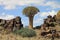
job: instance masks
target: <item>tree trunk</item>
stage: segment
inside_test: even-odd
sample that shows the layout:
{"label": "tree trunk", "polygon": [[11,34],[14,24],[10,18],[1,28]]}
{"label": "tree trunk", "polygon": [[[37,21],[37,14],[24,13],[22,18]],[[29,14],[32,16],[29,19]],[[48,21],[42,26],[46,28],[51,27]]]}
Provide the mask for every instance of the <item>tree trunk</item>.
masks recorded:
{"label": "tree trunk", "polygon": [[29,17],[29,28],[32,29],[33,29],[33,17],[31,17],[33,16]]}

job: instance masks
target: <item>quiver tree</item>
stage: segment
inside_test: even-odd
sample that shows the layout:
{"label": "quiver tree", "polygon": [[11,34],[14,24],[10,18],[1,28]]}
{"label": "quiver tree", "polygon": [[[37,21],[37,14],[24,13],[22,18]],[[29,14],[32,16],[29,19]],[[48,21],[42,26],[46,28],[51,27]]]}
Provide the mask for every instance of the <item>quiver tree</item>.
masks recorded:
{"label": "quiver tree", "polygon": [[34,15],[38,13],[39,11],[40,10],[35,7],[31,6],[27,7],[23,9],[23,14],[27,16],[29,19],[29,28],[33,28],[33,21]]}

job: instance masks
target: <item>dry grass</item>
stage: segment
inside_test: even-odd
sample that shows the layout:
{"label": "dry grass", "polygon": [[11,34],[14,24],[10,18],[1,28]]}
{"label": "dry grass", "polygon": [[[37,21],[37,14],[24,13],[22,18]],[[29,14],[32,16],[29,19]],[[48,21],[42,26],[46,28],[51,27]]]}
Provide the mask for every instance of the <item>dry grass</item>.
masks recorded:
{"label": "dry grass", "polygon": [[[35,30],[37,34],[37,36],[36,37],[32,37],[28,38],[29,37],[24,37],[24,38],[19,35],[14,34],[12,33],[6,34],[5,31],[2,31],[0,34],[0,40],[51,40],[51,38],[45,38],[40,36],[41,30]],[[55,40],[60,40],[60,39],[55,38]]]}
{"label": "dry grass", "polygon": [[18,35],[16,35],[12,33],[8,34],[6,34],[2,33],[4,34],[0,33],[0,40],[44,40],[44,38],[40,38],[40,36],[38,37],[39,36],[28,38],[29,37],[24,37],[24,38]]}

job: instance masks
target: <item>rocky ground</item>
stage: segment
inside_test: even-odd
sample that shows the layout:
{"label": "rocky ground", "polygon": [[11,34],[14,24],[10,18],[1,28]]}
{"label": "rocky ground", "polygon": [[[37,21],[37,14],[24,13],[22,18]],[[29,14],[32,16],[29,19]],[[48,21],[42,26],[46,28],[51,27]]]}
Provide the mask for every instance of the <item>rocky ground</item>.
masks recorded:
{"label": "rocky ground", "polygon": [[[35,37],[30,37],[32,38],[24,37],[24,38],[19,35],[18,35],[11,33],[8,32],[7,34],[6,31],[2,30],[1,32],[0,30],[0,40],[51,40],[51,38],[45,38],[41,36],[40,35],[41,30],[37,30],[36,28],[35,32],[36,30],[37,36]],[[54,39],[56,40],[60,40],[60,39],[56,38]]]}

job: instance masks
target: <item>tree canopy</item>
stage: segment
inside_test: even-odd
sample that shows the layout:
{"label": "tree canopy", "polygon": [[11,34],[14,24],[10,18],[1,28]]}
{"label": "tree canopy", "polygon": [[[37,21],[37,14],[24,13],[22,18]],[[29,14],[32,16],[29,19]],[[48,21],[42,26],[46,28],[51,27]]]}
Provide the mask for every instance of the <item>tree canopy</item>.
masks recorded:
{"label": "tree canopy", "polygon": [[23,14],[29,17],[29,16],[33,16],[38,12],[40,11],[35,7],[31,6],[27,7],[23,9]]}

